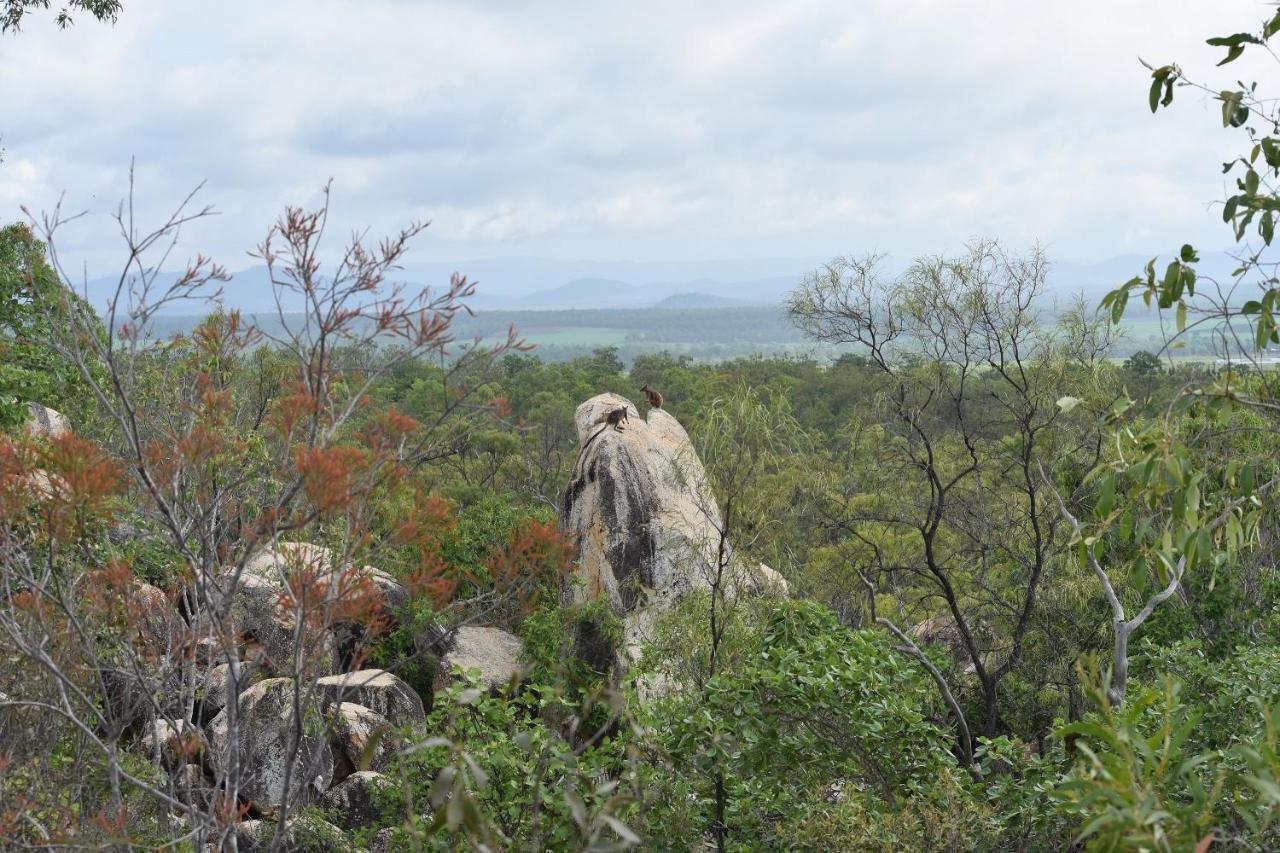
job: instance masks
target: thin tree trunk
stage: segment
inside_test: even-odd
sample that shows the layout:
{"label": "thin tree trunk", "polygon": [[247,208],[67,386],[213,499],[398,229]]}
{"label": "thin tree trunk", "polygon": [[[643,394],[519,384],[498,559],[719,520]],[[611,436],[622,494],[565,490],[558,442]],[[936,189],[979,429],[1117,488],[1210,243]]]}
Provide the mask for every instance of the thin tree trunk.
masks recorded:
{"label": "thin tree trunk", "polygon": [[888,619],[882,617],[875,619],[877,623],[887,628],[902,644],[898,650],[915,658],[930,674],[955,718],[960,736],[961,762],[967,768],[972,767],[973,754],[971,733],[965,716],[942,674],[910,638]]}
{"label": "thin tree trunk", "polygon": [[1113,656],[1113,665],[1111,679],[1111,684],[1108,694],[1112,705],[1120,706],[1124,704],[1127,689],[1128,667],[1128,645],[1131,629],[1129,624],[1118,618],[1113,624],[1114,635]]}

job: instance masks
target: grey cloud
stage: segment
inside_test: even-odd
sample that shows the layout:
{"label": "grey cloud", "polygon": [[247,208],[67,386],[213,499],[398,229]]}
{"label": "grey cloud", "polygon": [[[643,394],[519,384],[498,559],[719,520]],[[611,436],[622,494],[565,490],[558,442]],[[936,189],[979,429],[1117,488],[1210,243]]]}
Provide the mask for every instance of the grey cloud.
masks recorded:
{"label": "grey cloud", "polygon": [[0,219],[15,217],[18,204],[45,207],[67,189],[70,202],[100,214],[75,232],[85,258],[107,258],[111,228],[100,216],[121,196],[129,158],[137,156],[148,212],[158,212],[202,179],[224,216],[192,233],[191,244],[236,260],[287,202],[307,202],[333,176],[340,220],[384,231],[414,217],[435,221],[424,242],[431,257],[500,256],[703,258],[735,254],[818,255],[875,247],[906,253],[942,250],[987,229],[1016,242],[1039,238],[1073,256],[1102,256],[1224,236],[1202,206],[1222,189],[1210,153],[1227,147],[1210,112],[1191,103],[1154,119],[1146,113],[1137,51],[1212,65],[1202,38],[1229,15],[1243,29],[1261,14],[1245,0],[1207,10],[1196,0],[1177,0],[1161,22],[1098,0],[1062,7],[1006,0],[985,4],[865,2],[589,4],[346,2],[135,2],[115,30],[30,31],[0,44],[0,74],[8,83],[0,124],[8,162],[0,166]]}

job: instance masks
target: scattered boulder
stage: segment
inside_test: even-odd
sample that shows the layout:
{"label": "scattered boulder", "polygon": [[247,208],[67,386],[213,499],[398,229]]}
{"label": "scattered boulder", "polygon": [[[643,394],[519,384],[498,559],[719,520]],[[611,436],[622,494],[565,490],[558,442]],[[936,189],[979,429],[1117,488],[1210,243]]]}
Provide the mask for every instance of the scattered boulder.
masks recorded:
{"label": "scattered boulder", "polygon": [[334,761],[323,722],[314,703],[303,707],[304,732],[298,744],[287,791],[285,787],[285,771],[289,761],[289,750],[293,732],[293,709],[295,694],[292,679],[270,678],[259,682],[240,694],[237,704],[238,728],[236,742],[232,743],[226,707],[208,725],[210,761],[221,778],[227,772],[227,760],[234,749],[243,772],[239,788],[243,796],[261,807],[273,808],[286,801],[307,803],[330,786],[334,770]]}
{"label": "scattered boulder", "polygon": [[361,769],[362,764],[367,758],[369,770],[384,771],[401,744],[400,739],[391,731],[393,726],[386,717],[370,709],[352,702],[340,702],[330,706],[327,710],[332,726],[332,745],[336,763],[335,780],[341,779]]}
{"label": "scattered boulder", "polygon": [[55,410],[38,403],[32,402],[28,404],[29,417],[26,426],[27,431],[35,436],[50,439],[57,438],[71,431],[66,418],[62,414]]}
{"label": "scattered boulder", "polygon": [[265,851],[270,850],[274,853],[312,853],[348,849],[350,845],[344,833],[337,827],[325,821],[308,816],[288,820],[282,840],[275,844],[278,827],[278,821],[257,819],[242,821],[235,825],[235,840],[239,851]]}
{"label": "scattered boulder", "polygon": [[[911,638],[923,644],[938,646],[947,650],[953,663],[964,675],[973,675],[976,670],[956,620],[949,612],[923,620],[911,626],[906,632]],[[993,640],[992,632],[986,624],[980,623],[970,627],[980,648],[989,647]]]}
{"label": "scattered boulder", "polygon": [[522,672],[520,660],[523,650],[521,640],[513,634],[496,627],[464,626],[453,632],[446,652],[442,655],[437,674],[437,690],[451,679],[455,666],[464,672],[478,670],[482,682],[492,689],[503,688]]}
{"label": "scattered boulder", "polygon": [[373,582],[381,592],[385,603],[385,607],[390,614],[401,613],[410,604],[410,595],[407,587],[392,575],[382,570],[372,566],[364,566],[362,570]]}
{"label": "scattered boulder", "polygon": [[200,697],[202,711],[206,719],[216,714],[224,708],[228,700],[228,688],[234,671],[238,687],[237,694],[247,687],[250,679],[258,670],[256,662],[251,661],[236,661],[232,664],[226,663],[218,664],[209,669],[205,675]]}
{"label": "scattered boulder", "polygon": [[333,787],[322,796],[319,803],[342,829],[355,829],[378,821],[383,816],[377,804],[377,789],[388,784],[387,776],[373,771],[358,771]]}
{"label": "scattered boulder", "polygon": [[130,593],[129,608],[138,630],[139,650],[146,658],[154,660],[160,659],[168,661],[181,656],[181,647],[187,635],[186,624],[176,611],[174,604],[163,590],[144,582],[139,582]]}
{"label": "scattered boulder", "polygon": [[[308,567],[323,576],[335,574],[339,569],[346,570],[348,565],[339,566],[330,549],[310,543],[300,542],[278,542],[274,547],[265,549],[246,563],[245,572],[268,578],[283,578],[286,572]],[[357,568],[357,574],[370,580],[381,595],[383,608],[389,613],[396,613],[409,604],[409,594],[407,588],[390,574],[373,566],[366,565]]]}
{"label": "scattered boulder", "polygon": [[[104,658],[98,673],[104,692],[104,726],[119,733],[136,730],[157,714],[172,717],[183,716],[182,687],[190,665],[184,647],[187,637],[187,627],[163,591],[146,583],[135,582],[127,593],[125,618],[129,646],[117,650]],[[80,582],[87,585],[90,576],[86,576]]]}
{"label": "scattered boulder", "polygon": [[421,724],[425,719],[425,709],[421,698],[408,684],[393,674],[382,669],[369,669],[317,679],[316,686],[325,703],[353,703],[372,710],[384,717],[396,726]]}
{"label": "scattered boulder", "polygon": [[388,827],[378,831],[370,842],[368,849],[368,853],[395,853],[403,847],[397,844],[397,829],[393,827]]}
{"label": "scattered boulder", "polygon": [[770,595],[780,597],[787,597],[789,593],[789,586],[786,580],[780,573],[763,563],[759,563],[751,573],[750,581],[761,595]]}
{"label": "scattered boulder", "polygon": [[[294,658],[295,612],[282,603],[287,591],[282,575],[270,576],[251,571],[247,568],[237,575],[234,569],[224,569],[206,589],[207,598],[219,611],[225,607],[240,636],[243,657],[254,661],[266,672],[273,674],[292,673]],[[335,671],[337,658],[336,641],[332,631],[313,632],[305,651],[308,668],[315,672],[330,673]]]}
{"label": "scattered boulder", "polygon": [[175,720],[155,719],[146,727],[140,740],[140,746],[147,757],[167,767],[177,767],[194,762],[204,751],[207,745],[203,734],[200,729],[188,721],[181,719]]}

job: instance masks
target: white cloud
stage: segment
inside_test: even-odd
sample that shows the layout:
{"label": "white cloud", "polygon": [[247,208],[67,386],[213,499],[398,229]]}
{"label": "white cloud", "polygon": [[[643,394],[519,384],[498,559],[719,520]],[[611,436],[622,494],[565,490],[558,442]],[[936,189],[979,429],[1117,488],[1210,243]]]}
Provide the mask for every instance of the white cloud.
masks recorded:
{"label": "white cloud", "polygon": [[1205,37],[1254,26],[1267,10],[1250,0],[1063,4],[878,0],[789,2],[480,4],[318,0],[131,0],[115,29],[83,21],[64,33],[36,15],[21,34],[0,39],[0,134],[8,154],[0,169],[0,220],[18,217],[18,206],[49,207],[65,189],[69,206],[96,214],[75,226],[73,248],[93,265],[106,264],[114,230],[106,217],[124,192],[129,159],[137,156],[141,210],[152,217],[207,178],[205,197],[225,214],[189,233],[188,244],[236,266],[285,204],[314,202],[326,178],[334,177],[337,220],[384,232],[417,217],[435,222],[415,257],[423,260],[512,255],[653,259],[730,256],[815,256],[874,249],[903,253],[945,250],[978,233],[1018,243],[1039,239],[1064,258],[1162,250],[1187,240],[1214,247],[1228,235],[1204,207],[1223,191],[1216,164],[1239,144],[1217,126],[1216,105],[1182,91],[1174,111],[1150,116],[1137,55],[1162,62],[1174,58],[1209,77],[1219,52],[1203,45]]}

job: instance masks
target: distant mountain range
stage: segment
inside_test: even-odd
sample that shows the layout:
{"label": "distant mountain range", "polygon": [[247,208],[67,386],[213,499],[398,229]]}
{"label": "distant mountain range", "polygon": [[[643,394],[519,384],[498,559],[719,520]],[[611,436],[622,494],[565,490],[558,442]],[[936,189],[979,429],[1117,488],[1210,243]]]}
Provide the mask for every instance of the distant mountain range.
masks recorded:
{"label": "distant mountain range", "polygon": [[[693,308],[780,305],[808,271],[818,267],[823,261],[803,258],[674,262],[612,262],[566,261],[536,258],[482,259],[453,265],[439,263],[412,265],[397,273],[396,281],[443,288],[456,268],[478,282],[477,295],[468,302],[477,311],[628,308]],[[1089,263],[1057,262],[1051,267],[1051,290],[1056,298],[1081,294],[1091,302],[1142,270],[1149,256],[1128,255]],[[277,308],[264,266],[238,271],[222,287],[222,303],[251,315],[274,314]],[[82,289],[95,307],[102,311],[116,287],[116,278],[90,279]],[[1225,252],[1204,253],[1200,273],[1224,280],[1236,264]],[[208,307],[188,301],[165,307],[166,315],[205,314]],[[882,265],[887,275],[897,274],[907,267],[906,259],[886,257]],[[302,309],[301,299],[292,296],[280,307],[289,314]],[[163,287],[177,279],[177,273],[161,273],[156,282]],[[1158,275],[1173,254],[1158,260]]]}

